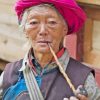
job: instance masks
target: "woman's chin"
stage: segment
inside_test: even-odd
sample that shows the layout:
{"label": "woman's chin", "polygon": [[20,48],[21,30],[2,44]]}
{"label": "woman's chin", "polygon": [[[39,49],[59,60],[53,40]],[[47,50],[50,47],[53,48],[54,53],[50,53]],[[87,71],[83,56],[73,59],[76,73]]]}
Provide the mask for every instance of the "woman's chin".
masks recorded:
{"label": "woman's chin", "polygon": [[49,47],[47,46],[45,47],[41,47],[35,48],[35,51],[42,53],[49,53],[50,51]]}
{"label": "woman's chin", "polygon": [[43,48],[41,49],[39,49],[38,52],[43,53],[49,53],[51,51],[49,49]]}

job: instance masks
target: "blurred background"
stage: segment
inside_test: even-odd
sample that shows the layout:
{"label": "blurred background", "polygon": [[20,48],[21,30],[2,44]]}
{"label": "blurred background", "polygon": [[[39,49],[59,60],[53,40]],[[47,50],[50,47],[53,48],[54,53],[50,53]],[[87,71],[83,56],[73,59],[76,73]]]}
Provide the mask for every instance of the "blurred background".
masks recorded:
{"label": "blurred background", "polygon": [[[83,28],[76,34],[66,36],[64,43],[70,53],[71,56],[80,61],[84,63],[88,64],[92,67],[100,69],[100,0],[77,0],[78,4],[83,8],[87,15],[87,20]],[[0,0],[0,70],[2,71],[7,63],[10,62],[12,62],[19,59],[23,58],[24,55],[26,51],[23,47],[25,43],[25,37],[21,34],[24,34],[20,31],[20,27],[19,29],[17,18],[14,11],[13,6],[13,5],[16,0]]]}
{"label": "blurred background", "polygon": [[5,64],[9,63],[7,62],[12,62],[21,58],[22,58],[25,52],[24,48],[23,50],[23,46],[25,43],[25,39],[21,32],[19,27],[18,25],[17,16],[16,16],[14,11],[14,7],[13,7],[16,0],[0,0],[0,70],[3,70],[5,66]]}

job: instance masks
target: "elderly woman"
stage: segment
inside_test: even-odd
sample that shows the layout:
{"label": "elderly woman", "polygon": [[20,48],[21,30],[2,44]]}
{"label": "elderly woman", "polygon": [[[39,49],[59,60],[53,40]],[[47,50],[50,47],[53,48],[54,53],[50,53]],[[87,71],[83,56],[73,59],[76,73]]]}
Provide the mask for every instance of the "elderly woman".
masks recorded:
{"label": "elderly woman", "polygon": [[82,10],[76,3],[74,0],[20,0],[16,2],[15,6],[15,10],[17,14],[19,23],[23,31],[30,42],[31,47],[30,47],[28,52],[22,60],[13,63],[9,63],[6,67],[4,71],[1,76],[1,80],[0,87],[2,94],[2,96],[3,100],[100,100],[100,91],[96,84],[96,82],[94,78],[94,70],[80,63],[69,56],[67,51],[64,47],[63,44],[64,36],[71,33],[76,32],[81,28],[84,23],[86,18],[85,14]]}

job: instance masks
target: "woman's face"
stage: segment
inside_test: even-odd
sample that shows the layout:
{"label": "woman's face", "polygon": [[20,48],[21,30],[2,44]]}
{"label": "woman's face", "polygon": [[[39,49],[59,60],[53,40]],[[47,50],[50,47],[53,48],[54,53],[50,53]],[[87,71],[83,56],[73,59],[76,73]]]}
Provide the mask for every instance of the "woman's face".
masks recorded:
{"label": "woman's face", "polygon": [[30,11],[28,15],[27,20],[25,26],[25,32],[27,36],[30,40],[32,44],[33,50],[36,50],[34,51],[44,53],[48,53],[50,52],[48,44],[50,44],[55,52],[58,52],[59,50],[60,44],[62,40],[67,32],[67,25],[65,25],[64,21],[60,15],[59,17],[59,15],[53,8],[47,7],[43,6],[45,7],[35,7],[31,10]]}

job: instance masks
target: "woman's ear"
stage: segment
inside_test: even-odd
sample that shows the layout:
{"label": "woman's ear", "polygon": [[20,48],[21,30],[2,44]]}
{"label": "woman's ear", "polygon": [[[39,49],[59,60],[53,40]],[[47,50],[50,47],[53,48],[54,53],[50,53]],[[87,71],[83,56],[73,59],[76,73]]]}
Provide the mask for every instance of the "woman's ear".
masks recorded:
{"label": "woman's ear", "polygon": [[66,24],[64,27],[64,37],[68,32],[68,26]]}

